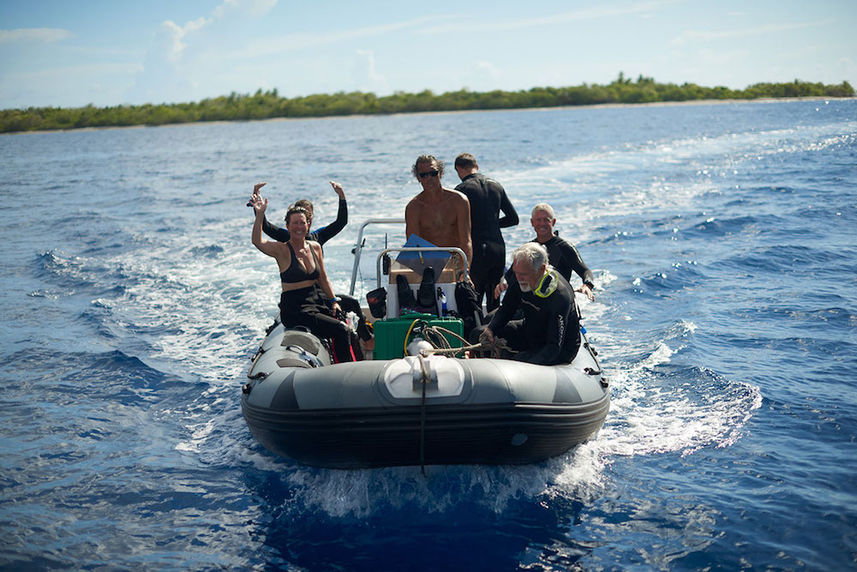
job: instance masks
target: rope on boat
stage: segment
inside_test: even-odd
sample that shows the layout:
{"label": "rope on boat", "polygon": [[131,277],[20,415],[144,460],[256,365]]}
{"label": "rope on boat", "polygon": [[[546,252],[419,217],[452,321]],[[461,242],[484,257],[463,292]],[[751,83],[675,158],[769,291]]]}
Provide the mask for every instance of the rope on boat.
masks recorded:
{"label": "rope on boat", "polygon": [[421,356],[426,356],[436,354],[444,355],[447,354],[455,354],[460,352],[465,351],[473,350],[482,348],[481,344],[475,344],[466,346],[454,348],[439,348],[425,349],[420,351]]}
{"label": "rope on boat", "polygon": [[407,355],[407,347],[408,341],[414,328],[418,323],[423,320],[415,319],[411,324],[408,329],[404,338],[403,349],[403,355]]}
{"label": "rope on boat", "polygon": [[515,354],[520,352],[511,348],[508,344],[507,340],[503,338],[495,338],[494,341],[489,343],[486,342],[484,347],[490,350],[493,358],[502,358],[506,354]]}
{"label": "rope on boat", "polygon": [[[481,344],[475,344],[469,345],[467,340],[459,335],[455,332],[439,326],[427,325],[423,330],[423,334],[434,347],[430,349],[421,350],[421,354],[425,356],[435,354],[439,354],[444,355],[448,354],[452,355],[466,351],[480,348]],[[444,334],[451,336],[458,339],[462,343],[462,347],[451,347],[449,341]]]}
{"label": "rope on boat", "polygon": [[[434,347],[431,349],[420,350],[420,354],[424,356],[436,354],[445,355],[454,355],[461,352],[480,349],[484,349],[490,351],[492,357],[499,358],[505,355],[519,353],[510,347],[505,339],[501,338],[497,338],[491,343],[481,341],[476,344],[468,344],[467,340],[462,337],[455,332],[439,326],[426,325],[423,329],[423,334]],[[449,342],[443,334],[447,334],[457,339],[462,342],[463,346],[454,348],[450,346]]]}
{"label": "rope on boat", "polygon": [[426,475],[425,468],[425,435],[426,413],[426,386],[430,381],[430,376],[427,363],[426,363],[423,355],[418,356],[420,365],[422,392],[421,403],[420,436],[420,461],[421,471],[424,477]]}

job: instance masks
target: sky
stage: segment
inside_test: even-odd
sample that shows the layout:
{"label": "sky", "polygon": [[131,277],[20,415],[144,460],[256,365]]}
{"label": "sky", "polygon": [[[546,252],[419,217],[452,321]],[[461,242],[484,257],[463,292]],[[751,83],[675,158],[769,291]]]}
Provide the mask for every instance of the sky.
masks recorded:
{"label": "sky", "polygon": [[125,104],[192,102],[234,93],[245,94],[276,89],[280,96],[293,97],[313,94],[359,91],[388,95],[394,92],[524,90],[535,87],[609,83],[621,73],[634,79],[641,75],[666,83],[743,88],[754,83],[801,80],[836,84],[847,81],[857,89],[857,0],[578,0],[476,0],[409,3],[398,0],[77,0],[0,0],[0,108],[106,106]]}

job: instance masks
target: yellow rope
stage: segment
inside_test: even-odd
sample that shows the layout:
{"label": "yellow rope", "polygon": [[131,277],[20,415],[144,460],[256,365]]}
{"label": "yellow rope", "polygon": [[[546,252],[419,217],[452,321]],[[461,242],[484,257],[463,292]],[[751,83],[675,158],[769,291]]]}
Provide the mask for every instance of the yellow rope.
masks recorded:
{"label": "yellow rope", "polygon": [[421,321],[420,319],[415,319],[411,324],[408,330],[404,339],[403,350],[403,356],[407,354],[407,348],[408,340],[412,332],[414,327],[417,323]]}

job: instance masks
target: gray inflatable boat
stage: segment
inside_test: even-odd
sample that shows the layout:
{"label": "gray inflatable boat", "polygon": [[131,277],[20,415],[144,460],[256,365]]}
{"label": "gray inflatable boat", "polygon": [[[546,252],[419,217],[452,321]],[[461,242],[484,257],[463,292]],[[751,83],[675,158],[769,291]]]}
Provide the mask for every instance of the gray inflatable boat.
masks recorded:
{"label": "gray inflatable boat", "polygon": [[[443,269],[435,286],[447,295],[449,306],[438,306],[435,316],[413,319],[400,311],[394,277],[401,271],[392,264],[382,271],[382,258],[392,250],[410,252],[410,248],[382,250],[376,262],[379,291],[386,293],[386,308],[376,309],[374,359],[332,365],[327,346],[307,331],[287,330],[277,321],[253,358],[241,399],[242,413],[254,437],[270,451],[310,466],[347,469],[407,465],[462,464],[522,464],[538,462],[562,454],[578,444],[594,437],[603,424],[610,405],[608,382],[583,331],[578,354],[571,364],[543,366],[496,358],[464,358],[464,351],[441,355],[424,347],[433,328],[456,335],[448,328],[461,327],[461,319],[445,317],[457,314],[454,293],[455,283],[461,276]],[[351,289],[353,294],[364,228],[371,223],[398,223],[402,220],[366,221],[359,231]],[[415,325],[424,326],[423,340],[412,351],[407,344],[416,336]],[[383,276],[389,276],[389,286],[381,287]],[[457,251],[466,268],[464,253],[457,249],[447,249]]]}
{"label": "gray inflatable boat", "polygon": [[403,357],[399,359],[330,364],[327,349],[310,333],[285,329],[278,323],[268,335],[253,361],[242,396],[242,412],[254,437],[272,452],[307,465],[332,468],[362,468],[404,465],[459,464],[521,464],[538,462],[563,453],[598,434],[609,409],[609,386],[585,337],[574,361],[568,365],[542,366],[493,358],[463,359],[439,355]]}

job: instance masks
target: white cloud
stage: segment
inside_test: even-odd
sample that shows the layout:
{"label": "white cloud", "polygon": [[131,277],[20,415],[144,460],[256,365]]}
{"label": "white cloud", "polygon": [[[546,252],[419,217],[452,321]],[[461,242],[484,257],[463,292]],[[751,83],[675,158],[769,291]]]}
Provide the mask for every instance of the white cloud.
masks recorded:
{"label": "white cloud", "polygon": [[28,29],[0,30],[0,43],[56,43],[65,39],[73,35],[68,30],[47,28],[32,28]]}
{"label": "white cloud", "polygon": [[353,68],[355,88],[359,91],[368,92],[376,92],[386,90],[387,81],[385,77],[377,72],[375,62],[375,53],[371,50],[360,49],[355,51],[356,58]]}
{"label": "white cloud", "polygon": [[155,35],[153,43],[147,52],[143,66],[127,96],[134,102],[149,101],[164,102],[185,101],[195,96],[200,86],[199,78],[207,73],[200,70],[207,69],[204,53],[205,45],[211,41],[209,28],[222,27],[241,17],[258,18],[266,14],[277,5],[277,0],[223,0],[209,15],[196,18],[181,25],[171,20],[164,21]]}
{"label": "white cloud", "polygon": [[187,23],[183,26],[179,26],[170,20],[163,22],[161,28],[161,46],[167,59],[171,61],[177,61],[181,58],[186,46],[185,40],[189,34],[199,31],[211,23],[211,19],[202,17]]}
{"label": "white cloud", "polygon": [[223,2],[215,8],[211,17],[203,16],[188,22],[180,26],[170,19],[161,24],[161,38],[160,47],[168,60],[175,62],[181,59],[191,35],[202,30],[217,21],[222,20],[234,12],[245,13],[256,18],[267,13],[277,4],[278,0],[223,0]]}
{"label": "white cloud", "polygon": [[493,63],[485,61],[479,61],[474,64],[477,72],[484,74],[494,79],[499,78],[501,74],[499,70]]}
{"label": "white cloud", "polygon": [[363,77],[373,82],[378,81],[384,78],[376,72],[374,52],[371,50],[356,50],[357,56],[361,56],[362,61],[365,63]]}

